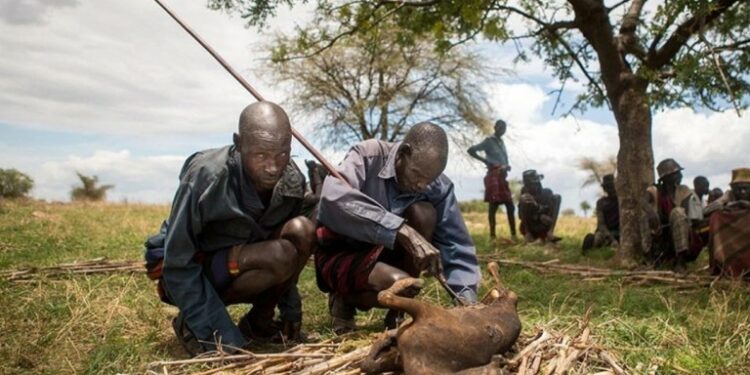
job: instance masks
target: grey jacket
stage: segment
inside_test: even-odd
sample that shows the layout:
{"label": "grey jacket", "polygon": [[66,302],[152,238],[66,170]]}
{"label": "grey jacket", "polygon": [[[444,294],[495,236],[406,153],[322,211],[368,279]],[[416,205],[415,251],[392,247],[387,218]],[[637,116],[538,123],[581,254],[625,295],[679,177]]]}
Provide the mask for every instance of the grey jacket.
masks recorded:
{"label": "grey jacket", "polygon": [[440,251],[445,275],[451,288],[458,292],[468,288],[475,292],[480,278],[480,272],[476,256],[476,251],[459,209],[452,182],[443,174],[427,186],[427,192],[415,194],[402,194],[397,191],[395,164],[396,153],[400,143],[390,143],[377,140],[368,140],[353,146],[337,169],[348,180],[352,187],[331,176],[326,178],[322,191],[318,218],[319,222],[335,232],[365,242],[382,245],[393,250],[397,232],[404,220],[401,215],[413,202],[428,201],[436,208],[437,222],[432,241]]}
{"label": "grey jacket", "polygon": [[299,214],[304,193],[304,177],[291,159],[274,190],[268,208],[264,207],[250,179],[244,175],[239,153],[231,146],[203,151],[194,154],[187,159],[180,174],[180,184],[175,196],[169,218],[162,226],[164,237],[164,257],[163,276],[164,286],[167,296],[180,310],[188,326],[198,339],[212,342],[220,335],[222,343],[240,347],[246,342],[228,314],[220,297],[203,272],[202,265],[194,261],[196,252],[214,252],[237,244],[252,243],[268,239],[279,226]]}

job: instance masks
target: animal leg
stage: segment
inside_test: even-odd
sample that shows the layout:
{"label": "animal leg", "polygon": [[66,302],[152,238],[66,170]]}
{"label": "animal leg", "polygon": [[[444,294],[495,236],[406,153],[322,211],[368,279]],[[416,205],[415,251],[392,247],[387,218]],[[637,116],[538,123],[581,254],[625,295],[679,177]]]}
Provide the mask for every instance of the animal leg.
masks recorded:
{"label": "animal leg", "polygon": [[378,302],[385,307],[403,311],[410,315],[416,320],[430,306],[423,302],[401,296],[406,295],[415,295],[409,291],[414,288],[418,290],[422,288],[423,282],[421,279],[411,278],[405,278],[395,282],[390,288],[382,291],[378,294]]}
{"label": "animal leg", "polygon": [[389,331],[387,337],[375,343],[367,357],[359,365],[360,369],[367,374],[374,374],[388,372],[394,372],[401,371],[402,367],[397,346],[397,337],[395,331]]}

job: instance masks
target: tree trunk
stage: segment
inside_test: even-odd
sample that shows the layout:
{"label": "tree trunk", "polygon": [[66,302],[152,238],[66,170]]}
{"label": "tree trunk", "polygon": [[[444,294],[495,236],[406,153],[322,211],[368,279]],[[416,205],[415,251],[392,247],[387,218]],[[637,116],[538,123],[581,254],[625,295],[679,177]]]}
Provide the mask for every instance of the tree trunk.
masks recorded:
{"label": "tree trunk", "polygon": [[628,266],[634,265],[637,258],[641,257],[645,250],[642,245],[641,223],[644,218],[642,207],[646,189],[654,181],[653,168],[654,163],[653,156],[651,133],[652,122],[650,108],[647,100],[645,83],[627,85],[613,104],[613,110],[618,126],[620,148],[618,154],[618,167],[617,188],[619,201],[620,219],[620,247],[617,256],[622,264]]}

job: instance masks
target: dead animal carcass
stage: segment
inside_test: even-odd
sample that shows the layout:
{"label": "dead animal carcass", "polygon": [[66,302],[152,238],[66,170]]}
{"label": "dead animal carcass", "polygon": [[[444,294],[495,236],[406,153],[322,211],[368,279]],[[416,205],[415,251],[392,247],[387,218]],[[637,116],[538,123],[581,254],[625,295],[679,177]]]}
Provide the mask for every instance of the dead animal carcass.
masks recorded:
{"label": "dead animal carcass", "polygon": [[[417,279],[405,279],[397,282],[389,289],[379,293],[378,300],[383,306],[405,312],[414,319],[404,324],[394,333],[390,334],[384,339],[375,343],[367,358],[359,366],[365,373],[372,374],[393,371],[403,371],[406,375],[417,374],[496,374],[500,370],[491,364],[493,355],[506,352],[516,342],[521,330],[521,324],[516,310],[517,298],[516,294],[500,286],[489,293],[482,303],[474,306],[446,309],[421,301],[398,296],[399,291],[421,281]],[[492,265],[491,269],[496,276],[496,265]]]}

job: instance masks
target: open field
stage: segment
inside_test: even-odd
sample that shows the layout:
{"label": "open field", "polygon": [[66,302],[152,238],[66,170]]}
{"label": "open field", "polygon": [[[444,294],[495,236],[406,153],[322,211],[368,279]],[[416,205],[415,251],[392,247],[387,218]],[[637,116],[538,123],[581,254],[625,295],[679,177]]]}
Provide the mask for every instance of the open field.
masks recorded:
{"label": "open field", "polygon": [[[707,288],[675,288],[671,286],[632,286],[615,277],[593,283],[568,276],[549,276],[516,266],[502,266],[502,280],[519,295],[519,313],[528,333],[541,324],[564,331],[593,306],[591,328],[596,340],[617,355],[635,373],[657,364],[659,374],[704,373],[738,374],[750,372],[750,295],[742,285]],[[0,373],[144,373],[147,363],[157,360],[180,358],[186,356],[173,337],[169,322],[177,310],[159,303],[151,282],[142,273],[108,275],[70,276],[59,279],[38,279],[22,283],[0,282]],[[142,257],[141,246],[147,235],[156,230],[169,207],[119,204],[51,204],[28,201],[23,202],[1,201],[0,206],[0,269],[50,265],[105,256],[112,260],[137,260]],[[583,257],[578,249],[581,237],[595,225],[590,218],[562,218],[558,231],[565,237],[559,249],[517,246],[497,248],[488,242],[485,214],[478,212],[467,212],[466,219],[482,256],[524,260],[560,259],[562,263],[609,267],[612,250],[599,250],[589,257]],[[300,282],[305,312],[305,329],[311,337],[331,337],[327,325],[326,298],[316,288],[312,269],[307,267]],[[360,313],[359,322],[369,331],[381,330],[382,312]],[[435,283],[429,282],[423,298],[447,300],[447,296]],[[706,264],[705,254],[692,268],[696,270]],[[230,309],[237,318],[243,313],[243,306]],[[507,236],[507,228],[501,224],[500,235]]]}

